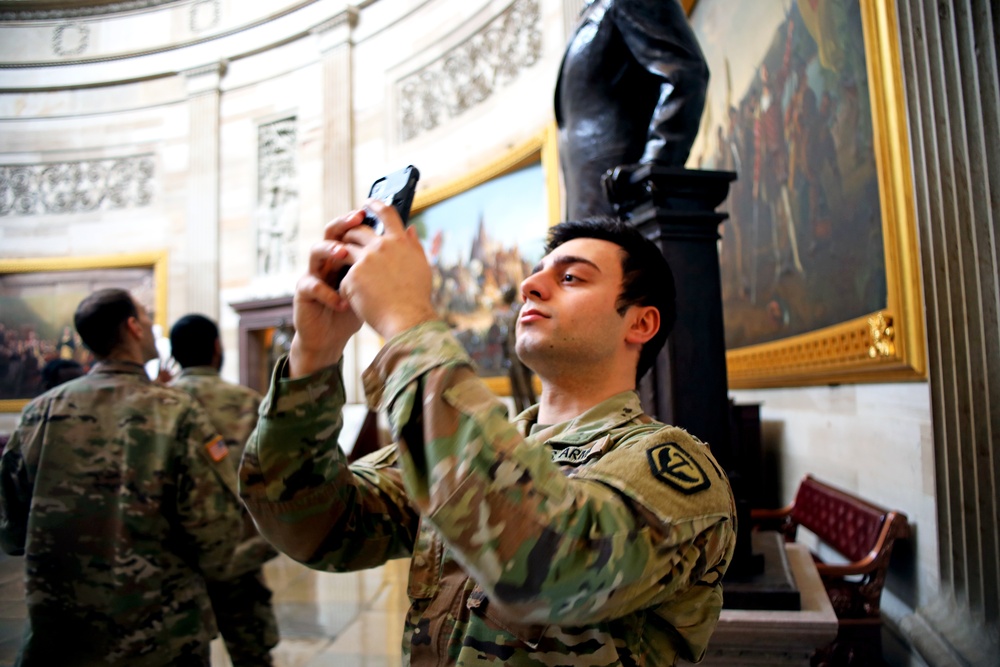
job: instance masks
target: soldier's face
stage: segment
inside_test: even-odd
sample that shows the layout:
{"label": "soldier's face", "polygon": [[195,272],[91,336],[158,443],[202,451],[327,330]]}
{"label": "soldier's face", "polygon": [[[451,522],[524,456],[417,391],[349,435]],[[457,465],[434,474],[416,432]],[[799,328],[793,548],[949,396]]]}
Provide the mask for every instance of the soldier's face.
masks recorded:
{"label": "soldier's face", "polygon": [[563,370],[584,364],[602,364],[625,346],[625,319],[617,311],[615,305],[622,287],[622,249],[614,243],[597,239],[579,238],[565,243],[546,256],[520,287],[524,303],[518,317],[516,351],[525,364],[543,376],[548,368]]}
{"label": "soldier's face", "polygon": [[150,361],[158,357],[155,338],[153,331],[153,322],[147,310],[140,304],[136,302],[135,305],[138,316],[137,320],[140,326],[141,332],[141,343],[144,362]]}

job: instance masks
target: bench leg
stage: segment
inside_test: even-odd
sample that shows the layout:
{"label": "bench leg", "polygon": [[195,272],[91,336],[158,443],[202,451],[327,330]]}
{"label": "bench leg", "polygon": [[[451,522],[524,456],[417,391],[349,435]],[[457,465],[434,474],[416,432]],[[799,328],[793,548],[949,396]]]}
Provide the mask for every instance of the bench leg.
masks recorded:
{"label": "bench leg", "polygon": [[832,643],[816,652],[811,661],[811,667],[881,667],[885,664],[882,657],[881,630],[881,619],[840,619],[837,637]]}

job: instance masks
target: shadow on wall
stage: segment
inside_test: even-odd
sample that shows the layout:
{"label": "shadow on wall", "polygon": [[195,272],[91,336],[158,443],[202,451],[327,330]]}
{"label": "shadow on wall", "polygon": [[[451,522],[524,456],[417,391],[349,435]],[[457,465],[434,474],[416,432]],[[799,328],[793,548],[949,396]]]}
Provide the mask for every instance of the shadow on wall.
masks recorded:
{"label": "shadow on wall", "polygon": [[757,506],[765,508],[779,508],[790,502],[791,498],[783,501],[781,496],[782,466],[782,451],[784,439],[784,422],[776,420],[761,420],[761,465],[762,477],[760,485],[761,493],[761,503]]}
{"label": "shadow on wall", "polygon": [[[909,522],[910,535],[905,539],[897,540],[894,545],[890,560],[890,564],[886,580],[885,589],[911,609],[915,609],[919,606],[920,592],[920,580],[916,549],[919,527],[915,522]],[[912,516],[913,512],[906,512]]]}

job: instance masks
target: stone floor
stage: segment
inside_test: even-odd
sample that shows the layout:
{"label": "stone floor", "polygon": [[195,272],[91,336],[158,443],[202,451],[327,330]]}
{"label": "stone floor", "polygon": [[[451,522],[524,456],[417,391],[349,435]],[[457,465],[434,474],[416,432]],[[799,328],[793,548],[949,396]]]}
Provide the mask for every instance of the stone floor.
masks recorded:
{"label": "stone floor", "polygon": [[[274,593],[274,603],[282,638],[273,653],[276,667],[399,667],[401,660],[400,642],[404,615],[407,605],[405,585],[408,561],[392,561],[383,567],[359,573],[338,574],[315,572],[281,556],[265,565],[265,576]],[[22,559],[0,554],[0,667],[12,665],[18,649],[25,615]],[[231,667],[226,651],[218,638],[212,645],[212,667]]]}

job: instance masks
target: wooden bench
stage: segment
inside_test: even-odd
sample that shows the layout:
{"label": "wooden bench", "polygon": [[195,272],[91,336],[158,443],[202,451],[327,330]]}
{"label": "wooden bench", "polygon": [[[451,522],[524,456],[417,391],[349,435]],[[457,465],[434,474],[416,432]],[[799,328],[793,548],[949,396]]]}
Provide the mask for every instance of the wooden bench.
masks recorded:
{"label": "wooden bench", "polygon": [[909,525],[905,514],[889,510],[807,475],[801,480],[792,504],[780,509],[753,509],[750,516],[756,529],[776,529],[784,534],[786,541],[794,541],[799,525],[817,535],[819,540],[846,559],[846,563],[826,563],[815,550],[812,556],[839,620],[838,636],[835,642],[814,657],[812,665],[846,665],[881,664],[881,641],[880,600],[895,539],[909,537]]}

